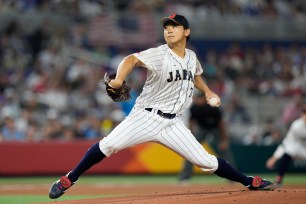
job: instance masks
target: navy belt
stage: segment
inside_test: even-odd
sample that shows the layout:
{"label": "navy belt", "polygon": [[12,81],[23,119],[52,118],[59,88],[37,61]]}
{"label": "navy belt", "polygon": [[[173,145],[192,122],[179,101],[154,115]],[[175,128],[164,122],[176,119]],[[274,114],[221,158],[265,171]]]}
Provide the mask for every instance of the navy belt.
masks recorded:
{"label": "navy belt", "polygon": [[[157,110],[157,114],[164,118],[171,119],[175,118],[176,116],[176,114],[165,113],[161,112],[163,111]],[[152,108],[146,108],[144,109],[150,112],[154,109]]]}

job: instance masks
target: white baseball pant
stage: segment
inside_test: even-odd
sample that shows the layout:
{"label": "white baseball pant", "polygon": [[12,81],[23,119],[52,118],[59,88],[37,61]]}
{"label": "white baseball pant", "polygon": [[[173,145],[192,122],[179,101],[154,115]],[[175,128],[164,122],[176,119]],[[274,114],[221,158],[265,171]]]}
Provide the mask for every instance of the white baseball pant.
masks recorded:
{"label": "white baseball pant", "polygon": [[108,157],[122,149],[146,142],[154,142],[159,143],[171,149],[197,166],[201,168],[204,172],[212,173],[216,171],[218,167],[218,163],[217,158],[213,155],[209,154],[195,138],[179,117],[176,117],[172,119],[167,119],[160,116],[156,113],[156,109],[150,112],[143,109],[134,107],[130,114],[106,137],[105,137],[99,142],[99,146],[102,152]]}

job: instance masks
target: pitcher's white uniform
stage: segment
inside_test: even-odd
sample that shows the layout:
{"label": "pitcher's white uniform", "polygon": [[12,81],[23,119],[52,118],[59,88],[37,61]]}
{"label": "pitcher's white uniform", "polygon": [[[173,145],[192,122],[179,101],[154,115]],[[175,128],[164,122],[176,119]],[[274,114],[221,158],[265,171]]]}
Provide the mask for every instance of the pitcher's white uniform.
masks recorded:
{"label": "pitcher's white uniform", "polygon": [[[137,99],[134,107],[130,114],[106,137],[101,140],[99,144],[101,150],[107,157],[122,149],[146,142],[155,142],[163,144],[198,166],[204,171],[212,173],[218,168],[218,162],[216,157],[209,154],[195,138],[190,131],[184,124],[180,118],[180,116],[188,107],[191,104],[194,87],[194,77],[201,74],[203,70],[194,52],[188,49],[185,50],[185,58],[178,57],[166,44],[158,47],[146,50],[139,53],[134,53],[134,56],[140,60],[144,64],[148,70],[147,78],[141,94]],[[164,118],[157,114],[158,110],[164,113],[177,114],[173,119]],[[144,110],[147,108],[153,109],[151,111]]]}
{"label": "pitcher's white uniform", "polygon": [[273,156],[278,159],[279,159],[286,153],[292,157],[294,159],[306,159],[306,124],[305,120],[301,117],[300,117],[292,123],[286,136],[283,141],[278,147],[274,153]]}

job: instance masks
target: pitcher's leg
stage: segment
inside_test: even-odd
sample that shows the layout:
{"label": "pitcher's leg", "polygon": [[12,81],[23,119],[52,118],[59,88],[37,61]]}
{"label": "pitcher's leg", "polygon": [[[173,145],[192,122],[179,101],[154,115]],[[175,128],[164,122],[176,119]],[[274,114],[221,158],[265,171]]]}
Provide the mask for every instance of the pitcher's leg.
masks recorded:
{"label": "pitcher's leg", "polygon": [[134,146],[134,145],[156,140],[155,138],[158,133],[164,126],[161,121],[156,119],[156,115],[153,114],[145,110],[140,109],[138,110],[133,110],[133,113],[130,115],[122,122],[106,137],[101,140],[99,144],[101,150],[108,158],[112,154],[117,152],[128,147]]}
{"label": "pitcher's leg", "polygon": [[87,151],[84,156],[76,167],[70,172],[69,173],[67,177],[68,177],[71,182],[76,182],[80,176],[82,174],[95,164],[100,162],[105,156],[102,152],[99,147],[99,143],[95,143],[97,144],[92,145]]}
{"label": "pitcher's leg", "polygon": [[188,159],[192,163],[199,167],[204,171],[212,173],[216,171],[218,167],[218,162],[215,156],[208,153],[192,134],[190,130],[186,128],[182,121],[178,119],[174,119],[173,123],[169,127],[162,131],[158,138],[160,143],[164,144],[169,148],[176,152],[184,158]]}
{"label": "pitcher's leg", "polygon": [[55,199],[59,197],[64,194],[66,190],[70,188],[78,179],[81,174],[82,174],[91,167],[102,160],[105,156],[101,151],[99,147],[99,143],[96,143],[90,147],[76,167],[65,176],[63,176],[58,180],[52,184],[51,188],[49,190],[49,196],[51,199]]}
{"label": "pitcher's leg", "polygon": [[248,177],[236,170],[226,161],[220,158],[216,158],[215,156],[208,153],[203,147],[195,138],[191,133],[189,129],[186,128],[182,121],[178,120],[178,121],[173,123],[170,127],[163,131],[159,138],[159,142],[160,142],[176,152],[205,171],[209,173],[214,173],[219,176],[227,179],[241,183],[246,186],[252,186],[253,177]]}
{"label": "pitcher's leg", "polygon": [[[139,140],[145,140],[137,129],[138,123],[137,117],[131,116],[128,117],[113,130],[108,136],[104,138],[98,143],[97,143],[90,148],[76,167],[67,175],[71,182],[77,181],[81,174],[82,174],[91,167],[95,164],[101,161],[105,156],[109,156],[113,153],[125,148],[126,147],[131,146],[135,144],[135,142],[139,142]],[[105,142],[108,140],[110,142]]]}
{"label": "pitcher's leg", "polygon": [[61,177],[60,179],[53,183],[49,191],[49,197],[53,199],[57,198],[64,194],[66,190],[70,188],[75,182],[84,172],[107,156],[120,150],[133,145],[149,141],[154,141],[154,139],[157,134],[163,126],[161,122],[155,118],[153,114],[147,114],[150,112],[138,110],[133,110],[133,112],[121,123],[106,137],[99,142],[90,147],[84,156],[75,168],[65,176]]}
{"label": "pitcher's leg", "polygon": [[[90,147],[82,159],[76,167],[67,175],[71,182],[77,181],[80,176],[87,170],[94,165],[102,160],[106,156],[110,156],[114,152],[116,152],[128,146],[132,146],[137,139],[132,138],[142,138],[141,133],[139,136],[139,130],[137,133],[137,126],[140,121],[136,118],[140,116],[137,114],[132,114],[128,117],[113,130],[107,137],[103,139],[98,143],[94,144],[91,148]],[[104,144],[106,142],[103,140],[109,140],[110,145],[106,148]]]}
{"label": "pitcher's leg", "polygon": [[[179,174],[179,181],[184,182],[189,181],[187,180],[191,179],[193,172],[193,167],[194,165],[189,161],[185,159],[183,163],[183,166],[180,173]],[[201,143],[203,141],[205,141],[206,132],[202,128],[198,128],[195,135],[194,135],[197,141],[199,141]]]}

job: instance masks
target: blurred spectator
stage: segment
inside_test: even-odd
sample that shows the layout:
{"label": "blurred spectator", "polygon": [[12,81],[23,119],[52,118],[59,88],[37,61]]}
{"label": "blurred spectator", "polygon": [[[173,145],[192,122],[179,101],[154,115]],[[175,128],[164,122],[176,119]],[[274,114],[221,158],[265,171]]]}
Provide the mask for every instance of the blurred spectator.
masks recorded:
{"label": "blurred spectator", "polygon": [[[47,89],[45,93],[42,93],[38,95],[38,99],[40,103],[44,104],[49,107],[52,108],[63,111],[64,110],[68,107],[68,97],[65,88],[58,86],[53,86],[55,87],[50,87],[50,89]],[[54,100],[55,99],[57,100]]]}
{"label": "blurred spectator", "polygon": [[29,128],[30,124],[30,123],[32,120],[31,112],[27,109],[23,109],[19,112],[21,112],[20,116],[19,114],[16,120],[15,119],[15,123],[16,129],[22,132],[25,132],[26,133]]}
{"label": "blurred spectator", "polygon": [[105,117],[107,118],[104,118],[101,124],[101,128],[104,135],[105,135],[109,134],[112,130],[114,126],[113,123],[113,122],[109,117]]}
{"label": "blurred spectator", "polygon": [[84,85],[85,81],[85,77],[88,72],[89,67],[87,63],[83,60],[82,59],[78,59],[67,69],[65,77],[67,81],[66,81],[71,89],[78,89]]}
{"label": "blurred spectator", "polygon": [[63,137],[65,141],[68,141],[75,140],[75,136],[74,133],[73,128],[68,127],[64,127],[63,132]]}
{"label": "blurred spectator", "polygon": [[103,137],[101,129],[101,122],[99,118],[94,116],[93,116],[89,118],[87,127],[85,129],[83,135],[84,133],[84,139],[101,139]]}
{"label": "blurred spectator", "polygon": [[247,145],[261,145],[262,143],[261,127],[260,127],[257,125],[254,124],[250,126],[248,131],[247,135],[245,135],[242,139],[242,144]]}
{"label": "blurred spectator", "polygon": [[47,113],[47,120],[43,128],[42,132],[42,136],[43,140],[58,140],[63,138],[62,131],[63,133],[63,126],[60,122],[59,118],[58,113],[55,109],[50,109]]}
{"label": "blurred spectator", "polygon": [[247,112],[247,110],[240,98],[241,97],[236,94],[233,94],[229,100],[225,111],[226,111],[228,116],[227,121],[230,123],[241,123],[248,124],[251,122],[251,118]]}
{"label": "blurred spectator", "polygon": [[45,91],[46,91],[47,87],[48,80],[50,76],[48,76],[47,72],[46,72],[42,69],[41,64],[39,60],[36,60],[32,65],[31,70],[27,75],[25,79],[25,84],[27,87],[28,88],[35,93],[41,93]]}
{"label": "blurred spectator", "polygon": [[4,90],[4,98],[1,110],[0,111],[0,118],[10,117],[15,118],[19,115],[20,107],[20,103],[19,98],[16,92],[17,91],[12,88],[8,88]]}
{"label": "blurred spectator", "polygon": [[216,77],[218,73],[216,72],[218,71],[217,68],[217,54],[215,50],[211,49],[207,52],[207,53],[205,57],[206,59],[205,67],[205,71],[206,77],[213,78],[215,78]]}
{"label": "blurred spectator", "polygon": [[51,45],[46,48],[46,49],[40,51],[37,58],[38,58],[39,62],[40,62],[41,68],[42,69],[47,73],[51,73],[52,74],[55,65],[60,62],[61,63],[59,58],[60,58],[59,48],[53,45]]}
{"label": "blurred spectator", "polygon": [[295,95],[293,99],[289,101],[288,102],[284,107],[282,111],[281,118],[281,124],[282,124],[287,128],[285,129],[289,128],[289,127],[293,121],[299,117],[301,112],[301,108],[303,105],[303,100],[302,95],[298,94],[299,95]]}
{"label": "blurred spectator", "polygon": [[269,145],[278,144],[281,142],[282,138],[281,132],[274,122],[275,121],[271,118],[268,118],[265,122],[264,127],[263,125],[262,138],[262,144],[265,145]]}
{"label": "blurred spectator", "polygon": [[26,136],[25,132],[21,131],[16,128],[16,126],[15,122],[13,118],[9,116],[5,117],[3,126],[2,126],[0,134],[0,142],[1,140],[8,141],[24,141],[26,138]]}
{"label": "blurred spectator", "polygon": [[36,59],[37,55],[41,52],[39,51],[46,49],[50,41],[52,25],[51,27],[50,22],[46,21],[45,21],[28,37],[28,41],[31,48],[32,59]]}
{"label": "blurred spectator", "polygon": [[77,115],[75,117],[75,121],[74,121],[72,130],[74,135],[74,138],[79,140],[84,139],[84,132],[87,126],[87,124],[86,117],[81,113],[77,113]]}
{"label": "blurred spectator", "polygon": [[104,135],[107,135],[109,133],[123,120],[126,115],[127,114],[123,111],[119,109],[114,109],[109,115],[109,116],[104,118],[101,124],[101,128]]}

